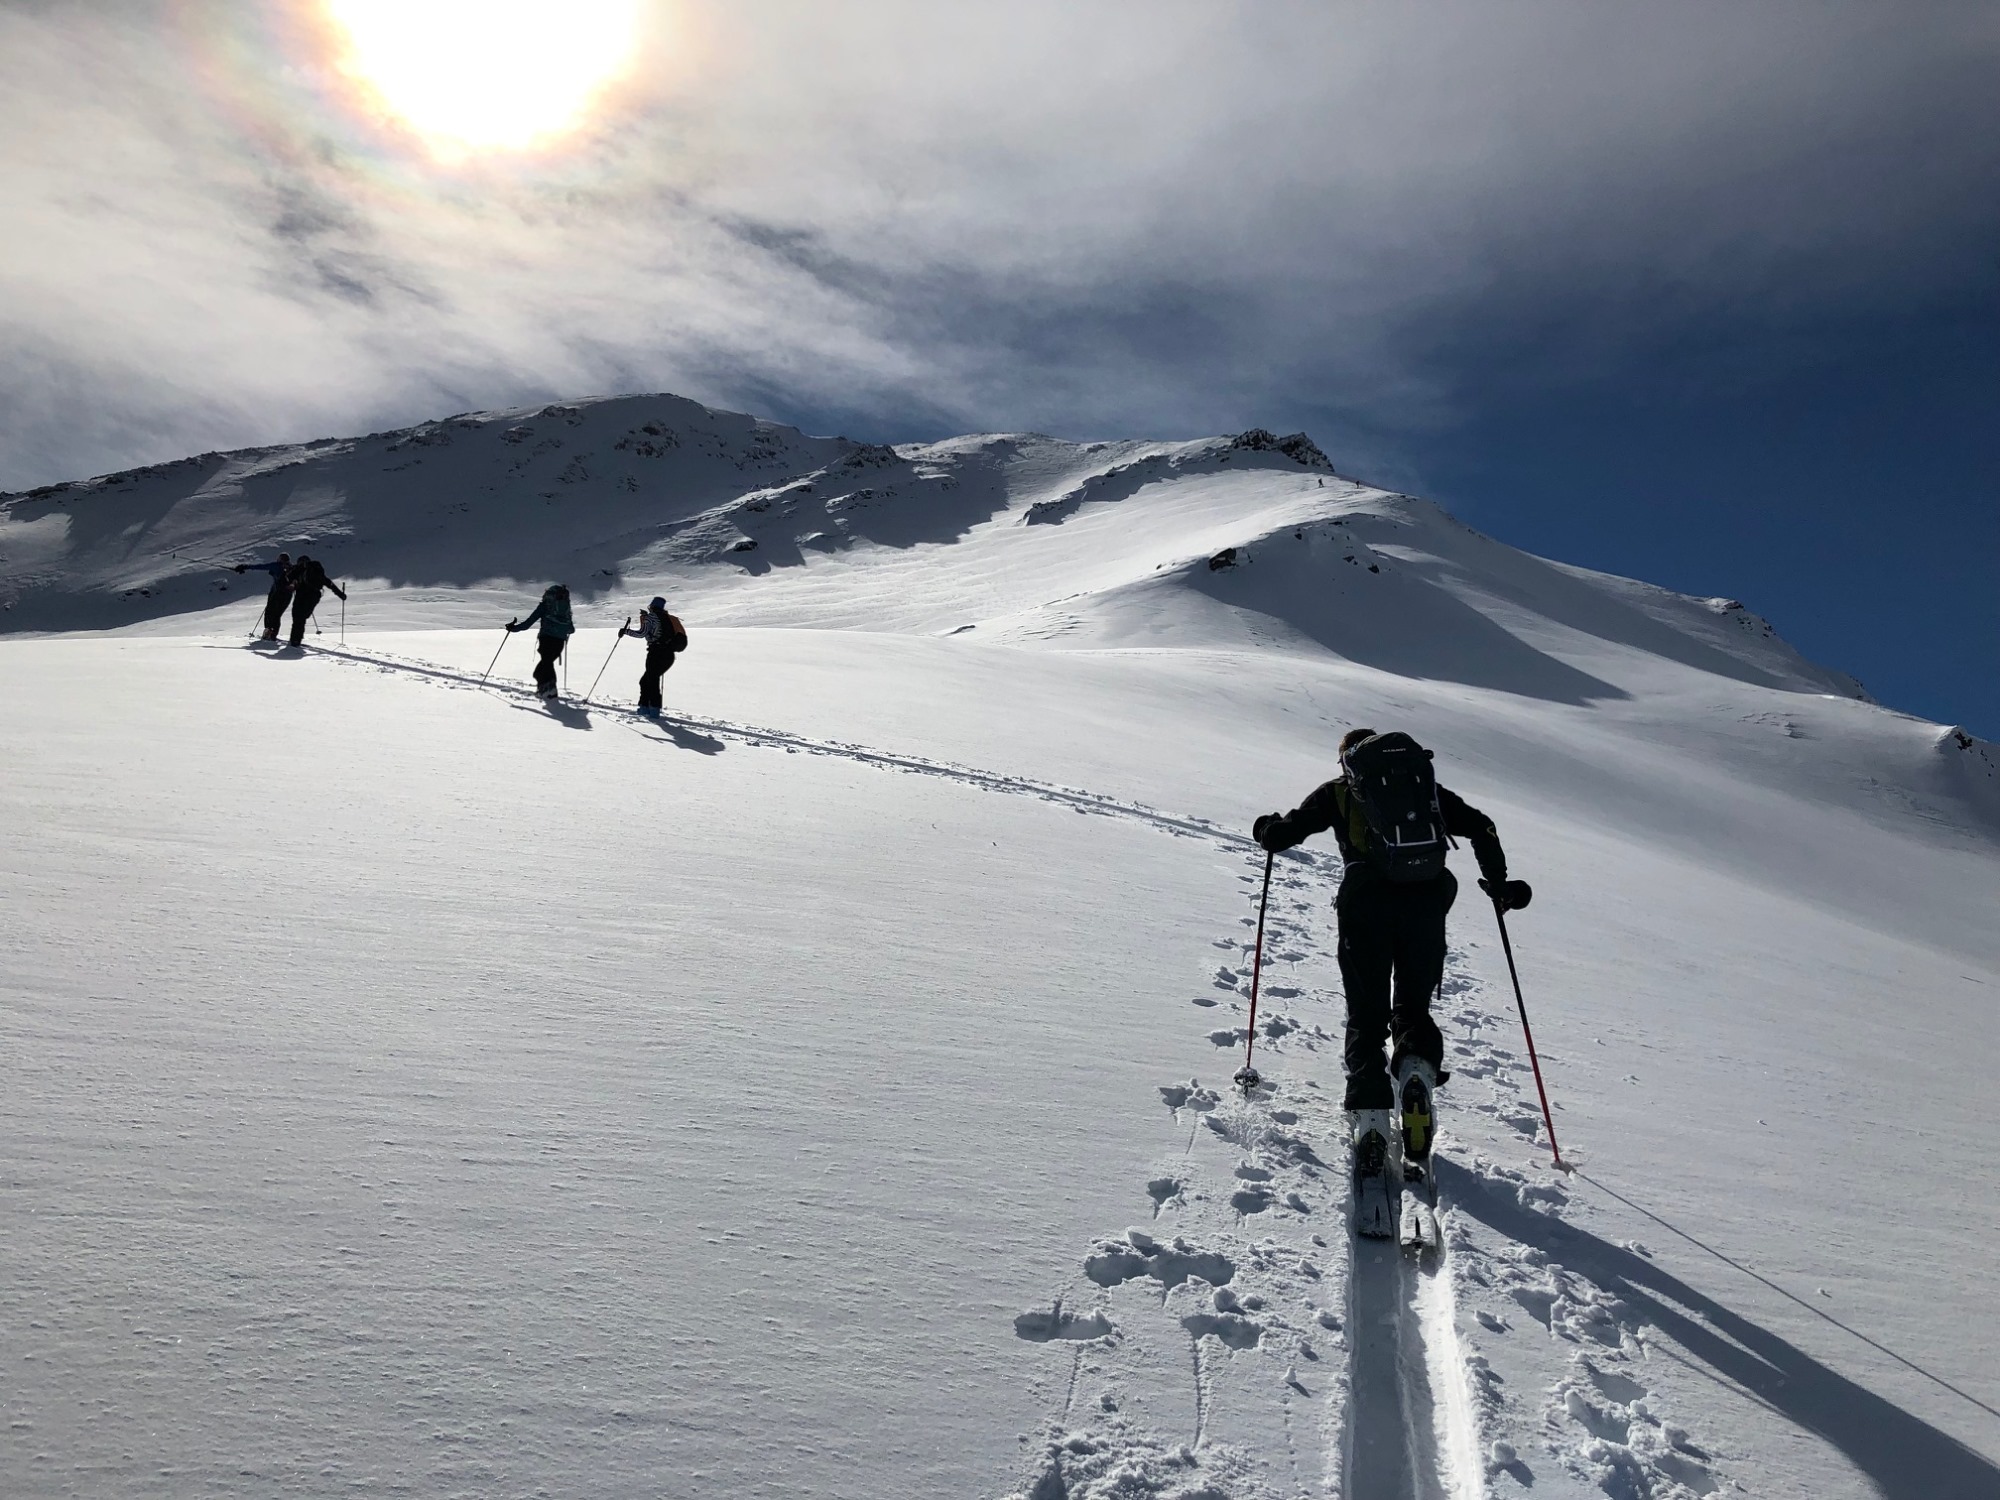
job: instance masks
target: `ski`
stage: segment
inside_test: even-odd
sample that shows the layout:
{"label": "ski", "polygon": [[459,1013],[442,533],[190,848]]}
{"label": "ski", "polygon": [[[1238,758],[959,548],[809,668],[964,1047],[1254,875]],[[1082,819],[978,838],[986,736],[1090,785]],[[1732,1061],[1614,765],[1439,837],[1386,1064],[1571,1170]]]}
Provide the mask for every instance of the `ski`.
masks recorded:
{"label": "ski", "polygon": [[1421,1253],[1437,1251],[1441,1247],[1442,1239],[1436,1206],[1436,1186],[1427,1163],[1405,1165],[1398,1229],[1398,1239],[1403,1248]]}
{"label": "ski", "polygon": [[1355,1178],[1353,1223],[1354,1232],[1363,1238],[1388,1239],[1396,1236],[1397,1217],[1391,1193],[1389,1175],[1384,1172]]}
{"label": "ski", "polygon": [[1387,1109],[1360,1111],[1353,1114],[1353,1225],[1355,1233],[1365,1238],[1386,1239],[1395,1237],[1398,1217],[1389,1160],[1390,1113]]}
{"label": "ski", "polygon": [[1439,1250],[1442,1242],[1436,1207],[1437,1195],[1431,1161],[1435,1132],[1433,1069],[1421,1060],[1412,1058],[1400,1065],[1397,1091],[1403,1188],[1397,1234],[1403,1248],[1421,1253]]}

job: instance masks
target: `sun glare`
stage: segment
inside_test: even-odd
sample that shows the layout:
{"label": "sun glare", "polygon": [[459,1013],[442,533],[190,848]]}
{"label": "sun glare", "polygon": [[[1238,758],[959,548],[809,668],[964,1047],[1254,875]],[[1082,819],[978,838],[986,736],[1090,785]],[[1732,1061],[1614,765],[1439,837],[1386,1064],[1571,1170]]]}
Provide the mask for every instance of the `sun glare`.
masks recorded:
{"label": "sun glare", "polygon": [[601,91],[629,68],[635,55],[644,0],[321,0],[342,44],[341,70],[445,159],[543,146],[580,126]]}

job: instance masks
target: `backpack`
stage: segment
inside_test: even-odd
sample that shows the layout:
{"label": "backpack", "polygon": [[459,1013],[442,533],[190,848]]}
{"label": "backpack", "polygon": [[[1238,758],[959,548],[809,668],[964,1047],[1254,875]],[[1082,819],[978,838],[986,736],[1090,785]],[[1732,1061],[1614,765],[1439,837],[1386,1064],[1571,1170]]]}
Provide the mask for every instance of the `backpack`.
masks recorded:
{"label": "backpack", "polygon": [[670,612],[665,617],[665,634],[667,642],[672,650],[677,653],[686,651],[688,644],[688,637],[682,622]]}
{"label": "backpack", "polygon": [[544,595],[541,634],[566,638],[575,632],[568,591],[559,585],[550,588]]}
{"label": "backpack", "polygon": [[1370,836],[1365,853],[1391,882],[1413,883],[1437,878],[1445,869],[1449,837],[1438,802],[1431,754],[1406,733],[1392,732],[1371,737],[1350,748],[1342,757],[1351,812],[1358,810]]}

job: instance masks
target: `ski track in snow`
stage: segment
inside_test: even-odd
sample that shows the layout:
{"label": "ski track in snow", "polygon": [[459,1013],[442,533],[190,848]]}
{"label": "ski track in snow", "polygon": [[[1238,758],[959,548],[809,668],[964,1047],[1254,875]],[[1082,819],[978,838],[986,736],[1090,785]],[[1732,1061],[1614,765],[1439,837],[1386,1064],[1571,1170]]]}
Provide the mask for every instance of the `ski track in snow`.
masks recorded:
{"label": "ski track in snow", "polygon": [[[1066,1290],[1014,1319],[1017,1337],[1073,1345],[1059,1417],[1046,1430],[1023,1500],[1116,1495],[1133,1482],[1188,1498],[1301,1493],[1292,1395],[1321,1399],[1318,1488],[1360,1500],[1392,1495],[1434,1500],[1476,1500],[1482,1495],[1472,1408],[1457,1344],[1447,1254],[1419,1268],[1394,1244],[1356,1240],[1347,1232],[1343,1111],[1313,1080],[1269,1081],[1251,1098],[1190,1083],[1160,1090],[1174,1117],[1192,1116],[1182,1158],[1192,1163],[1206,1124],[1210,1150],[1229,1147],[1240,1159],[1218,1183],[1211,1162],[1146,1184],[1155,1219],[1202,1204],[1203,1240],[1130,1229],[1123,1240],[1101,1241],[1083,1265],[1101,1300],[1092,1312],[1075,1312]],[[712,755],[728,743],[841,758],[897,772],[946,778],[980,790],[1038,797],[1081,813],[1131,818],[1175,836],[1201,838],[1236,853],[1255,848],[1244,836],[1201,819],[992,771],[684,713],[653,719],[583,699],[539,700],[526,688],[383,650],[321,645],[309,651],[344,665],[417,676],[443,687],[492,693],[581,728],[592,712]],[[1256,1023],[1261,1057],[1313,1052],[1336,1039],[1326,1028],[1277,1006],[1310,997],[1339,1011],[1338,994],[1279,982],[1272,970],[1313,960],[1330,970],[1335,938],[1326,930],[1339,862],[1302,850],[1274,872],[1267,975]],[[1116,1293],[1132,1282],[1159,1285],[1148,1311],[1177,1325],[1184,1350],[1188,1439],[1176,1444],[1122,1413],[1119,1378],[1147,1385],[1152,1341],[1127,1340],[1114,1315]],[[1213,1438],[1220,1406],[1233,1429],[1246,1415],[1233,1409],[1250,1393],[1235,1361],[1249,1355],[1282,1367],[1273,1409],[1279,1429],[1256,1448],[1285,1454],[1287,1474],[1279,1477],[1245,1445]],[[1218,941],[1236,961],[1219,967],[1210,984],[1246,1022],[1208,1035],[1231,1059],[1247,1037],[1250,941],[1241,935]],[[1250,1237],[1267,1216],[1289,1218],[1293,1228],[1323,1225],[1350,1245],[1343,1298],[1326,1235],[1310,1230],[1307,1248],[1280,1248],[1274,1236]],[[1326,1309],[1336,1298],[1344,1308],[1350,1358],[1342,1378],[1313,1381],[1300,1373],[1334,1363],[1314,1344],[1314,1331],[1340,1344],[1342,1318]],[[1078,1392],[1087,1377],[1107,1377],[1107,1388],[1078,1414]],[[1243,875],[1246,900],[1253,911],[1262,877]],[[1311,1142],[1338,1143],[1330,1163]]]}
{"label": "ski track in snow", "polygon": [[[1275,867],[1257,1031],[1267,1081],[1254,1096],[1193,1080],[1159,1089],[1170,1116],[1175,1166],[1143,1184],[1155,1226],[1099,1241],[1082,1259],[1082,1301],[1075,1282],[1013,1321],[1019,1338],[1070,1345],[1062,1399],[1010,1500],[1099,1500],[1139,1492],[1196,1500],[1322,1493],[1358,1500],[1472,1500],[1533,1492],[1542,1477],[1533,1465],[1551,1457],[1568,1476],[1618,1500],[1676,1500],[1715,1493],[1725,1482],[1713,1455],[1666,1412],[1644,1378],[1649,1328],[1624,1299],[1455,1206],[1454,1194],[1495,1195],[1511,1209],[1560,1219],[1571,1189],[1546,1171],[1543,1125],[1507,1024],[1454,947],[1438,1004],[1453,1075],[1440,1128],[1442,1251],[1423,1260],[1351,1234],[1336,1033],[1299,1012],[1301,1001],[1340,1024],[1332,897],[1338,860],[1301,850]],[[528,689],[431,662],[361,647],[316,645],[307,650],[340,665],[415,676],[444,688],[493,694],[581,729],[596,715],[707,755],[729,743],[825,756],[1132,820],[1236,854],[1255,849],[1245,836],[1205,820],[1004,773],[678,712],[653,721],[622,708],[570,698],[543,705]],[[1242,1021],[1207,1033],[1230,1065],[1244,1041],[1259,874],[1243,873],[1243,930],[1214,942],[1228,957],[1193,1004],[1204,1013],[1226,1006]],[[1478,1344],[1526,1330],[1571,1347],[1565,1377],[1539,1394],[1507,1390]],[[1510,1162],[1457,1151],[1452,1114],[1482,1115],[1519,1145]],[[1295,1396],[1318,1403],[1320,1419],[1303,1455],[1292,1415]],[[1295,1066],[1326,1046],[1337,1087],[1327,1090]],[[1547,1452],[1530,1456],[1490,1433],[1541,1431]],[[1472,1307],[1476,1336],[1461,1328],[1460,1307]]]}
{"label": "ski track in snow", "polygon": [[609,715],[619,722],[703,753],[717,753],[725,741],[797,753],[833,756],[878,768],[946,779],[983,790],[1038,797],[1082,813],[1130,818],[1176,836],[1208,839],[1235,851],[1255,848],[1247,836],[1197,817],[1176,815],[1083,790],[855,744],[819,740],[795,733],[675,712],[652,720],[631,710],[586,699],[561,697],[545,703],[531,689],[481,678],[455,668],[379,651],[352,647],[315,645],[306,649],[341,662],[419,676],[448,687],[468,688],[517,700],[516,706],[544,713],[580,728],[590,713]]}

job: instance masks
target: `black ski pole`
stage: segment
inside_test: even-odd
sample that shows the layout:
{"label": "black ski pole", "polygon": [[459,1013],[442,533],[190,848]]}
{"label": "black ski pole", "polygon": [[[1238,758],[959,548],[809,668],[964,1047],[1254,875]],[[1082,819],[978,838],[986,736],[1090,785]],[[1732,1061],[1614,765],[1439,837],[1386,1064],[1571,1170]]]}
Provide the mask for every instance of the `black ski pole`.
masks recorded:
{"label": "black ski pole", "polygon": [[1253,981],[1250,999],[1250,1010],[1244,1067],[1235,1074],[1234,1081],[1248,1093],[1261,1083],[1261,1077],[1250,1063],[1254,1043],[1258,996],[1261,972],[1261,953],[1269,888],[1275,854],[1268,850],[1260,899],[1258,923],[1253,961]]}
{"label": "black ski pole", "polygon": [[589,702],[594,694],[596,686],[600,683],[612,657],[615,653],[624,636],[624,631],[631,625],[631,617],[629,617],[614,640],[611,650],[607,655],[605,662],[593,682],[583,701]]}
{"label": "black ski pole", "polygon": [[340,643],[344,648],[344,623],[346,596],[344,593],[341,597],[340,637]]}
{"label": "black ski pole", "polygon": [[1548,1130],[1553,1162],[1558,1169],[1566,1172],[1573,1169],[1561,1157],[1535,1045],[1527,1015],[1502,905],[1496,898],[1494,909],[1512,982],[1545,1124]]}
{"label": "black ski pole", "polygon": [[504,648],[506,641],[511,635],[512,631],[507,631],[503,629],[503,638],[486,670],[482,675],[481,681],[482,685],[486,682],[498,659],[500,653]]}

